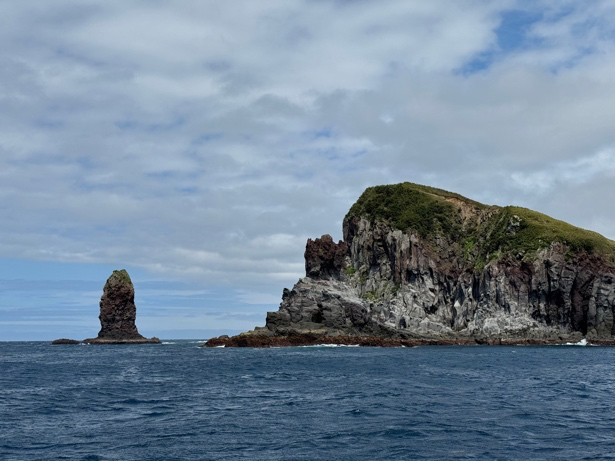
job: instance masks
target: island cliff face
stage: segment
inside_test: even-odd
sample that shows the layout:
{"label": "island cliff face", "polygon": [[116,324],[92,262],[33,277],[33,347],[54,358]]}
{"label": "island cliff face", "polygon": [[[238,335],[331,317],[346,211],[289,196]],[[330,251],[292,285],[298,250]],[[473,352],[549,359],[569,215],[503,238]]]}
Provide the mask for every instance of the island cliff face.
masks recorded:
{"label": "island cliff face", "polygon": [[126,270],[115,270],[108,279],[105,284],[100,302],[100,313],[99,318],[101,325],[97,338],[85,339],[84,343],[101,344],[144,343],[160,343],[159,338],[146,338],[139,334],[135,323],[136,317],[136,306],[134,302],[134,286]]}
{"label": "island cliff face", "polygon": [[521,208],[487,206],[453,193],[409,183],[368,188],[345,217],[343,224],[344,241],[336,243],[327,235],[308,241],[305,254],[306,274],[291,290],[285,289],[279,311],[267,313],[266,326],[227,341],[228,345],[255,345],[280,342],[269,338],[312,338],[313,342],[348,342],[347,338],[369,339],[368,343],[377,343],[373,338],[402,343],[479,343],[496,344],[576,342],[583,338],[599,343],[613,343],[615,331],[615,243],[593,232],[583,230],[533,211]]}

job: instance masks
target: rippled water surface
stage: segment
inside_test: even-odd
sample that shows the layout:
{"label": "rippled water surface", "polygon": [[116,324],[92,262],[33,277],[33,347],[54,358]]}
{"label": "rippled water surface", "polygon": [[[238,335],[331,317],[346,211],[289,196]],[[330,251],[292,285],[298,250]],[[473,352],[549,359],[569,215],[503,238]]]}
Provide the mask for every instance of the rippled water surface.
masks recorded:
{"label": "rippled water surface", "polygon": [[267,349],[201,349],[196,342],[174,341],[161,345],[101,346],[52,346],[47,343],[0,343],[0,460],[64,459],[103,460],[155,459],[270,460],[393,459],[615,459],[615,348],[590,347],[430,347],[383,349],[377,348],[325,347]]}

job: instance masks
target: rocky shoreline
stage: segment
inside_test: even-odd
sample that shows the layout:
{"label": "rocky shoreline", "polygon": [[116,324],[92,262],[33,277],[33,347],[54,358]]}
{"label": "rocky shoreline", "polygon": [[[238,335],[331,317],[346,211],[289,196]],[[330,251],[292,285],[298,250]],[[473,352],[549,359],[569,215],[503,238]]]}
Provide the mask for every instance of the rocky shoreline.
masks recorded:
{"label": "rocky shoreline", "polygon": [[92,344],[96,345],[109,344],[160,344],[161,340],[155,336],[151,338],[121,339],[112,339],[90,338],[83,340],[83,344]]}
{"label": "rocky shoreline", "polygon": [[531,346],[574,345],[615,346],[615,340],[592,340],[590,344],[585,338],[572,337],[547,339],[525,338],[461,338],[451,339],[435,338],[431,339],[425,338],[408,339],[373,336],[327,336],[308,334],[302,334],[282,336],[277,336],[253,334],[241,334],[236,336],[222,336],[209,339],[201,347],[239,347],[262,348],[307,346],[330,345],[338,345],[368,347],[407,347],[430,346]]}

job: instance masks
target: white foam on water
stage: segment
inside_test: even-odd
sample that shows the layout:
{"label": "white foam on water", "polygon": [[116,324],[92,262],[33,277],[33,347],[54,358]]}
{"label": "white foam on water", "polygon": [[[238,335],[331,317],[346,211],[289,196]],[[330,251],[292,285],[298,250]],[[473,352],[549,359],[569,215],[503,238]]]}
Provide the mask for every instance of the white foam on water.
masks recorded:
{"label": "white foam on water", "polygon": [[177,344],[174,342],[164,342],[164,341],[160,343],[163,345]]}
{"label": "white foam on water", "polygon": [[560,346],[590,346],[592,345],[588,343],[586,338],[582,338],[579,342],[574,343],[570,343],[560,344]]}

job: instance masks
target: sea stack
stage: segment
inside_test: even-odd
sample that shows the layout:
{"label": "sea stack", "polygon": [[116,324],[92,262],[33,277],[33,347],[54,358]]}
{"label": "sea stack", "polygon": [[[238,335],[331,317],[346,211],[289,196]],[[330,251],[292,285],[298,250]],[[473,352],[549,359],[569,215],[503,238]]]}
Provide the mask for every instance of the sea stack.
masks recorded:
{"label": "sea stack", "polygon": [[146,338],[139,334],[135,323],[136,317],[136,306],[134,302],[134,287],[127,271],[123,270],[114,270],[106,282],[100,302],[100,316],[101,328],[97,337],[84,340],[85,343],[96,344],[161,343],[158,338]]}

